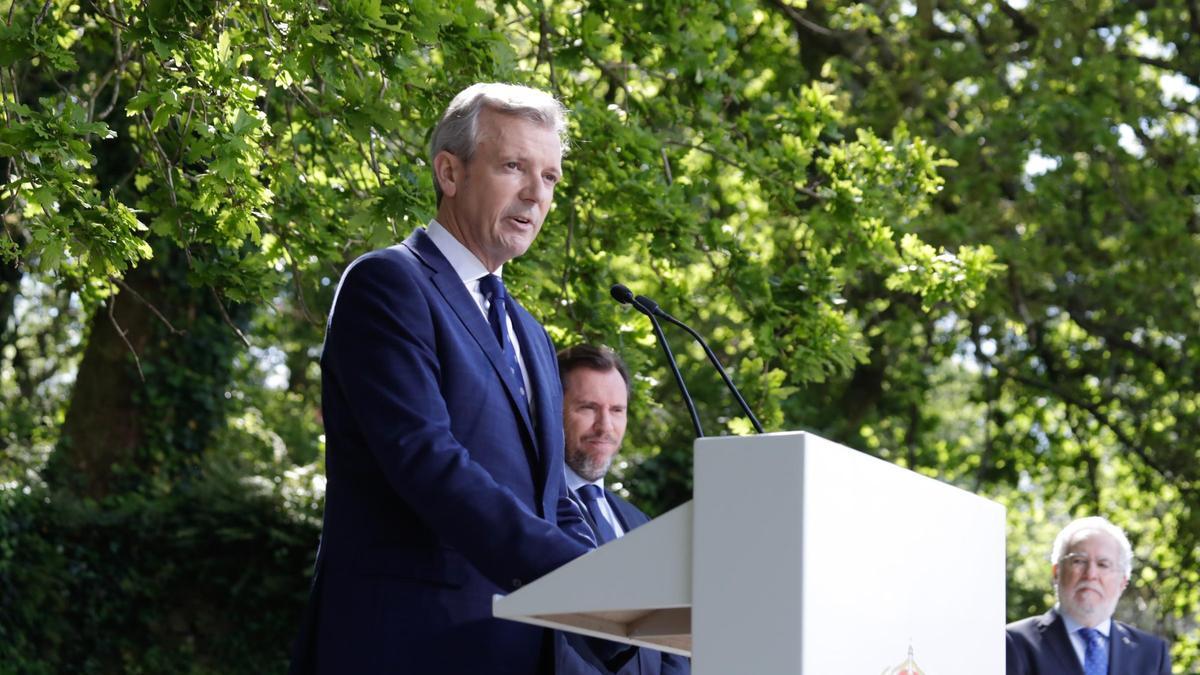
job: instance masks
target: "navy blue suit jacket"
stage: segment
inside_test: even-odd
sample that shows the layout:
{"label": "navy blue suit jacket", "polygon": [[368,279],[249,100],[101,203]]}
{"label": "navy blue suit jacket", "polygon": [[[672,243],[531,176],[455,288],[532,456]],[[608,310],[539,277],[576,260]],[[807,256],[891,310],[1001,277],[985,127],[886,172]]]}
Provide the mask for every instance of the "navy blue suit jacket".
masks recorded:
{"label": "navy blue suit jacket", "polygon": [[548,630],[492,618],[492,594],[509,592],[584,553],[591,532],[567,494],[563,477],[561,393],[554,348],[543,328],[514,300],[508,304],[532,387],[532,416],[487,320],[461,280],[421,227],[401,245],[363,255],[347,269],[336,292],[321,359],[327,483],[323,532],[306,623],[296,647],[293,671],[331,673],[499,673],[520,675],[547,671],[552,659]]}
{"label": "navy blue suit jacket", "polygon": [[[593,668],[579,672],[600,673],[616,673],[620,675],[689,675],[691,662],[687,658],[647,648],[638,648],[632,651],[620,649],[618,645],[607,641],[584,638],[578,635],[567,635],[567,643]],[[612,491],[605,489],[605,497],[626,533],[650,521],[647,515]],[[589,525],[595,528],[590,513],[584,508],[582,512]],[[604,654],[604,661],[596,654]]]}
{"label": "navy blue suit jacket", "polygon": [[[1070,642],[1064,622],[1056,610],[1052,609],[1043,615],[1031,617],[1009,624],[1006,629],[1006,675],[1083,675],[1083,670]],[[1110,636],[1109,675],[1170,675],[1171,667],[1168,645],[1165,640],[1114,619]]]}

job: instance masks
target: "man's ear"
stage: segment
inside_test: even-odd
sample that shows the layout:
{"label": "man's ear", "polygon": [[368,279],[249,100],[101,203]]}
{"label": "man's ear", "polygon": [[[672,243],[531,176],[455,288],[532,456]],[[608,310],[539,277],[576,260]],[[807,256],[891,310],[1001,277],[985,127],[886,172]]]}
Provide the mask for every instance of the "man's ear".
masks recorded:
{"label": "man's ear", "polygon": [[441,151],[434,158],[434,171],[435,177],[444,196],[452,197],[456,195],[458,184],[463,180],[465,173],[463,164],[458,157],[447,151]]}

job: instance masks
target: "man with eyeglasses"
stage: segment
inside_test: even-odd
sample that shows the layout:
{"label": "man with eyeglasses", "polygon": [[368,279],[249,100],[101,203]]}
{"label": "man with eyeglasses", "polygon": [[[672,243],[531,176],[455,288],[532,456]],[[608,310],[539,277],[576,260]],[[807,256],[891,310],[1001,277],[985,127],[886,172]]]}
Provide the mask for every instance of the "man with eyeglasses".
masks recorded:
{"label": "man with eyeglasses", "polygon": [[1116,605],[1131,576],[1133,557],[1131,545],[1121,529],[1104,518],[1090,517],[1074,520],[1057,535],[1050,560],[1058,604],[1045,614],[1020,620],[1007,626],[1007,675],[1168,675],[1171,671],[1168,645],[1163,639],[1111,618]]}

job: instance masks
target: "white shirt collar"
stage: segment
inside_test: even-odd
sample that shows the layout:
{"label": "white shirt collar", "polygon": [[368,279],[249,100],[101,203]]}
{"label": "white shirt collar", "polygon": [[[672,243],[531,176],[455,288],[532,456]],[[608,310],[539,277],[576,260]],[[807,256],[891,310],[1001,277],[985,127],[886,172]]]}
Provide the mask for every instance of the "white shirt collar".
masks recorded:
{"label": "white shirt collar", "polygon": [[596,485],[604,490],[604,478],[603,476],[595,481],[587,481],[576,473],[572,468],[564,465],[567,485],[570,490],[577,492],[579,487],[590,483]]}
{"label": "white shirt collar", "polygon": [[[427,234],[450,264],[464,283],[474,281],[488,274],[488,270],[481,261],[443,226],[436,219],[432,219],[427,226]],[[493,274],[502,277],[503,264]]]}
{"label": "white shirt collar", "polygon": [[[1071,618],[1068,614],[1061,609],[1061,606],[1056,605],[1056,609],[1063,620],[1066,629],[1069,635],[1076,635],[1078,630],[1085,627]],[[1112,622],[1111,617],[1094,628],[1107,638],[1110,634]]]}

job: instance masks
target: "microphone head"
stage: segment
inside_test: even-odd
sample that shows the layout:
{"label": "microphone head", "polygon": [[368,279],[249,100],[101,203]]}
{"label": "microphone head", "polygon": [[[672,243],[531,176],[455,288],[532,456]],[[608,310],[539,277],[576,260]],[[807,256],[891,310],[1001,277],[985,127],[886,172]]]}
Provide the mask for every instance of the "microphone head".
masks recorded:
{"label": "microphone head", "polygon": [[654,301],[643,295],[638,295],[635,299],[636,303],[640,303],[644,307],[651,313],[659,313],[659,305]]}
{"label": "microphone head", "polygon": [[629,304],[633,302],[634,298],[632,291],[622,284],[616,283],[611,286],[610,291],[613,298],[618,302],[622,304]]}

